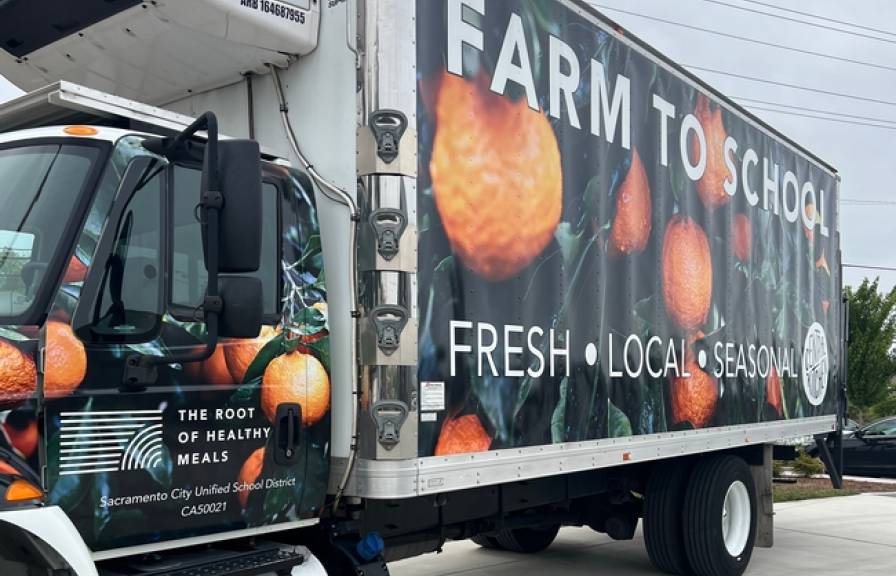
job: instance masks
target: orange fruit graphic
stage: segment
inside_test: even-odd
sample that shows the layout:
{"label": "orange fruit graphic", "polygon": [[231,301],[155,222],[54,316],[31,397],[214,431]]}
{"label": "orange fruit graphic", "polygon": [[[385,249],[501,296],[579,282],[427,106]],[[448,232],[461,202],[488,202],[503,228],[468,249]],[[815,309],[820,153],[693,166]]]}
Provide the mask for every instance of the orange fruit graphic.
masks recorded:
{"label": "orange fruit graphic", "polygon": [[[699,93],[694,114],[702,126],[706,141],[706,169],[701,179],[697,181],[697,191],[704,205],[710,210],[723,205],[730,201],[730,197],[724,188],[724,182],[732,177],[725,162],[724,143],[728,136],[724,126],[721,106],[715,106],[714,112],[712,102],[704,95]],[[691,158],[695,161],[699,156],[700,152],[697,138],[692,135],[690,140]]]}
{"label": "orange fruit graphic", "polygon": [[706,235],[701,226],[688,217],[676,215],[669,221],[664,234],[662,261],[663,294],[669,316],[682,328],[688,331],[694,330],[705,323],[710,308],[712,291],[712,264],[709,243]]}
{"label": "orange fruit graphic", "polygon": [[481,82],[469,82],[458,76],[447,74],[442,79],[436,107],[437,124],[430,167],[436,205],[452,248],[468,268],[487,280],[500,281],[511,277],[530,264],[550,242],[560,220],[562,207],[562,176],[560,154],[555,135],[547,118],[541,113],[530,109],[524,99],[515,102],[492,92]]}
{"label": "orange fruit graphic", "polygon": [[749,218],[744,214],[737,214],[734,219],[732,228],[733,250],[736,257],[742,262],[746,263],[750,262],[752,245],[752,228]]}
{"label": "orange fruit graphic", "polygon": [[719,397],[719,388],[716,379],[711,375],[701,369],[690,351],[686,353],[685,367],[691,377],[679,376],[671,378],[671,398],[672,418],[674,423],[690,422],[694,428],[704,427],[712,417]]}
{"label": "orange fruit graphic", "polygon": [[223,385],[230,385],[234,383],[233,378],[227,366],[224,347],[218,346],[215,350],[211,357],[206,360],[202,363],[202,375],[205,382]]}
{"label": "orange fruit graphic", "polygon": [[37,375],[35,363],[32,358],[7,341],[0,339],[0,405],[6,406],[12,403],[23,401],[32,396],[36,390]]}
{"label": "orange fruit graphic", "polygon": [[830,277],[831,271],[829,266],[826,260],[825,250],[823,249],[821,254],[815,264],[815,268],[818,270],[824,269]]}
{"label": "orange fruit graphic", "polygon": [[640,252],[646,247],[650,235],[651,227],[652,207],[651,194],[647,174],[637,149],[633,149],[631,166],[617,193],[616,204],[616,212],[610,234],[610,250],[614,253],[627,255]]}
{"label": "orange fruit graphic", "polygon": [[261,398],[261,407],[269,421],[274,422],[278,405],[285,403],[298,403],[302,409],[302,424],[309,427],[321,420],[330,409],[330,379],[324,367],[314,356],[297,351],[276,358],[269,363],[263,375]]}
{"label": "orange fruit graphic", "polygon": [[774,366],[772,366],[766,380],[766,402],[774,408],[779,417],[783,417],[784,413],[783,409],[782,388],[780,379]]}
{"label": "orange fruit graphic", "polygon": [[31,457],[34,453],[37,447],[38,441],[38,429],[36,420],[30,420],[25,428],[18,428],[11,425],[7,422],[3,424],[3,428],[13,447],[26,459]]}
{"label": "orange fruit graphic", "polygon": [[[814,224],[817,218],[815,210],[815,205],[811,203],[807,203],[804,207],[805,214]],[[814,226],[810,229],[803,226],[803,230],[806,237],[809,242],[812,242],[814,239]]]}
{"label": "orange fruit graphic", "polygon": [[20,472],[13,466],[6,461],[0,460],[0,474],[13,475],[17,476],[21,476]]}
{"label": "orange fruit graphic", "polygon": [[51,320],[47,324],[46,365],[44,380],[44,393],[46,398],[59,398],[67,396],[74,392],[86,376],[87,358],[84,346],[74,333],[69,325],[65,323]]}
{"label": "orange fruit graphic", "polygon": [[689,334],[686,339],[688,346],[689,351],[693,350],[693,345],[698,342],[704,339],[706,335],[700,329],[694,332]]}
{"label": "orange fruit graphic", "polygon": [[188,363],[184,364],[184,371],[191,376],[196,383],[203,384],[213,384],[225,386],[234,385],[234,380],[229,370],[226,362],[225,351],[230,342],[225,340],[218,343],[211,357],[201,362]]}
{"label": "orange fruit graphic", "polygon": [[[251,485],[257,481],[261,474],[264,462],[265,449],[263,447],[254,451],[246,460],[240,468],[237,479],[238,483]],[[249,490],[244,490],[238,493],[238,497],[242,507],[246,509],[251,491]]]}
{"label": "orange fruit graphic", "polygon": [[491,445],[492,439],[486,431],[477,415],[472,414],[444,420],[434,452],[435,456],[487,451]]}
{"label": "orange fruit graphic", "polygon": [[251,339],[234,339],[227,342],[224,348],[225,361],[228,369],[233,379],[237,383],[242,383],[247,370],[252,361],[261,349],[272,339],[277,335],[279,329],[272,326],[263,326],[258,337]]}
{"label": "orange fruit graphic", "polygon": [[72,283],[82,282],[85,280],[87,273],[87,267],[77,256],[73,255],[70,260],[64,276],[63,283],[67,284]]}

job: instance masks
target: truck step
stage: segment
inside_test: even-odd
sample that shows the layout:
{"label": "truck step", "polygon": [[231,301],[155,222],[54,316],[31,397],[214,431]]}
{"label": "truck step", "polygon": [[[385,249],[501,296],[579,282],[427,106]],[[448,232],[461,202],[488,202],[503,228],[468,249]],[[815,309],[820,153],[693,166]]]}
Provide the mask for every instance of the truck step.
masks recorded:
{"label": "truck step", "polygon": [[136,560],[132,559],[100,570],[100,576],[256,576],[267,575],[288,576],[294,567],[301,565],[305,559],[302,548],[285,547],[274,543],[259,544],[248,550],[210,548],[182,554],[159,556],[148,559]]}

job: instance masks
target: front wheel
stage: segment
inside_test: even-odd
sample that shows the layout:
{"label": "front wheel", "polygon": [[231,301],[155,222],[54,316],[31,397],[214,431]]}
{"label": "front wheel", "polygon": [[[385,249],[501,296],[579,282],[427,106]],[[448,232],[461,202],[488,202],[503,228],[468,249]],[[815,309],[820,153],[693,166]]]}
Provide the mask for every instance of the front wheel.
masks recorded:
{"label": "front wheel", "polygon": [[685,495],[682,518],[684,531],[683,538],[688,560],[693,572],[699,576],[740,576],[745,570],[749,562],[755,542],[756,524],[755,511],[756,493],[750,469],[742,459],[734,456],[717,456],[705,458],[697,463],[691,475]]}

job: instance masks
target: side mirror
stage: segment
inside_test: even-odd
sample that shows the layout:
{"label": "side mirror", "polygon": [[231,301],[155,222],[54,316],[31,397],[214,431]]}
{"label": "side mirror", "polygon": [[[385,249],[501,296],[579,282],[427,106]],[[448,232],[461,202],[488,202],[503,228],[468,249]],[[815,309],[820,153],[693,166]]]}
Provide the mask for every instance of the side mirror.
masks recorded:
{"label": "side mirror", "polygon": [[141,389],[156,379],[156,366],[162,364],[196,362],[212,357],[220,337],[254,338],[261,331],[263,310],[262,284],[258,279],[236,276],[220,277],[221,273],[237,274],[257,271],[260,263],[262,208],[261,204],[262,182],[261,156],[258,143],[250,140],[219,141],[217,117],[208,111],[172,140],[164,139],[151,144],[165,154],[177,154],[199,130],[206,130],[207,138],[204,153],[199,206],[201,216],[203,249],[208,276],[206,293],[202,306],[207,328],[206,348],[200,351],[163,356],[133,355],[126,360],[124,386],[130,389]]}
{"label": "side mirror", "polygon": [[253,277],[229,276],[220,278],[220,293],[223,304],[222,310],[219,316],[219,336],[231,338],[256,338],[260,332],[263,320],[263,286],[261,280]]}
{"label": "side mirror", "polygon": [[[207,146],[203,164],[201,202],[211,195],[210,201],[218,203],[218,229],[217,233],[218,269],[220,273],[245,273],[258,271],[260,263],[262,207],[262,172],[260,146],[255,140],[231,140],[218,142],[216,148],[211,138]],[[209,234],[203,234],[203,247],[207,265],[209,260]]]}

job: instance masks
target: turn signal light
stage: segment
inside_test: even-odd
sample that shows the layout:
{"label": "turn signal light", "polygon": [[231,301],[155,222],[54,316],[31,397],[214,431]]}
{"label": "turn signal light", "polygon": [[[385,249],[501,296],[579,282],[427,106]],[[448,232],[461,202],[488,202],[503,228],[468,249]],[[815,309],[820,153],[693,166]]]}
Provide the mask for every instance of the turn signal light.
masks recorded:
{"label": "turn signal light", "polygon": [[72,125],[64,128],[64,132],[69,135],[78,136],[94,136],[98,134],[98,130],[90,126],[78,125]]}
{"label": "turn signal light", "polygon": [[27,480],[21,479],[16,479],[6,488],[5,500],[8,502],[19,502],[43,499],[44,495],[42,490]]}

